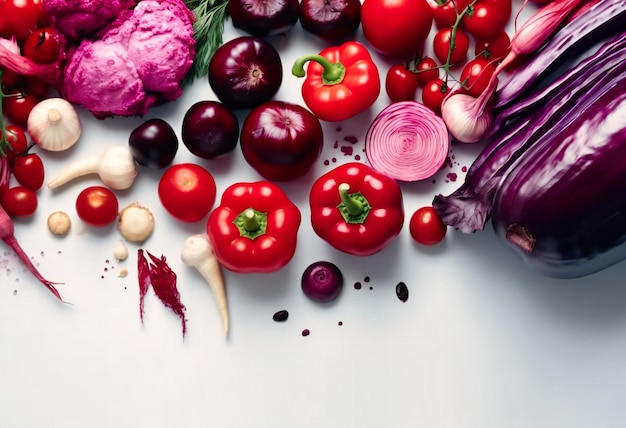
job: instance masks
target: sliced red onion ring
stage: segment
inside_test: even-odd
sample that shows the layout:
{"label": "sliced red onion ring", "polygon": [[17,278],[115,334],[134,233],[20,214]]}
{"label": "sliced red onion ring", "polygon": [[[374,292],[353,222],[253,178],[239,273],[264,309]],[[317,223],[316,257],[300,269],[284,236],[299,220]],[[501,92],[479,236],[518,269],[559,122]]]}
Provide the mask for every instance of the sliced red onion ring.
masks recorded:
{"label": "sliced red onion ring", "polygon": [[448,131],[443,120],[423,104],[413,101],[404,101],[390,104],[380,112],[371,124],[365,138],[365,152],[370,165],[380,172],[400,181],[411,182],[422,180],[433,176],[442,166],[448,155],[450,140]]}

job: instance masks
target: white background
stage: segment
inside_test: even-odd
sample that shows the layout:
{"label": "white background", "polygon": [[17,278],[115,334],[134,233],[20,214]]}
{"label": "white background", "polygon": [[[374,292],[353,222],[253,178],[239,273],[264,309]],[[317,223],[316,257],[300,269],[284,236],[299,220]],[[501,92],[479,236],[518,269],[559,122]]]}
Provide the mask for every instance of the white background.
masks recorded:
{"label": "white background", "polygon": [[[60,303],[24,270],[6,246],[0,250],[0,427],[556,427],[613,427],[626,425],[626,288],[623,283],[626,267],[623,263],[581,280],[548,280],[530,270],[487,229],[469,236],[451,230],[443,243],[430,249],[415,245],[408,234],[408,216],[438,193],[449,193],[462,183],[462,166],[469,166],[481,147],[453,145],[454,163],[426,182],[402,184],[407,218],[400,237],[380,254],[363,259],[339,253],[313,234],[310,224],[307,196],[312,180],[333,166],[352,159],[333,146],[345,136],[358,136],[355,152],[363,157],[363,137],[372,118],[388,101],[384,92],[371,110],[341,124],[324,124],[325,152],[307,177],[281,185],[303,211],[297,254],[288,266],[276,274],[242,275],[225,272],[231,315],[231,336],[225,340],[212,294],[199,275],[180,261],[180,247],[187,236],[204,231],[205,221],[186,225],[173,220],[161,207],[155,189],[161,172],[142,169],[132,190],[117,193],[122,207],[136,200],[153,210],[156,220],[155,234],[141,247],[157,255],[163,254],[178,277],[178,286],[188,319],[188,332],[183,341],[179,319],[150,292],[146,295],[144,325],[140,321],[135,245],[128,244],[131,256],[120,264],[113,259],[113,248],[121,237],[114,226],[100,230],[83,227],[73,210],[75,197],[85,186],[100,183],[95,176],[76,181],[57,191],[40,190],[40,208],[32,219],[16,221],[16,235],[45,277],[66,283],[58,288],[70,305]],[[49,177],[74,158],[97,152],[108,144],[126,144],[130,130],[149,117],[162,117],[179,132],[183,114],[197,100],[216,99],[203,79],[175,102],[152,110],[143,118],[97,120],[82,110],[83,136],[74,149],[61,155],[42,153]],[[334,261],[344,273],[345,287],[338,301],[326,305],[314,304],[301,293],[298,279],[308,263],[323,259]],[[288,36],[270,39],[282,56],[285,78],[277,99],[300,102],[300,80],[290,75],[291,62],[299,55],[320,50],[325,44],[303,33],[298,25]],[[238,149],[226,158],[209,162],[194,158],[182,145],[174,162],[197,161],[215,175],[219,194],[234,181],[261,179],[245,162]],[[53,238],[45,226],[48,213],[61,209],[72,215],[73,231],[63,239]],[[411,294],[405,304],[395,296],[395,285],[404,280]],[[273,322],[272,314],[283,308],[291,314],[286,323]],[[381,80],[389,63],[375,55],[381,66]],[[226,40],[240,34],[227,25]],[[326,167],[322,161],[335,157],[338,161]],[[117,277],[122,268],[130,270],[126,278]],[[456,182],[447,180],[449,172],[458,174]],[[307,338],[300,334],[305,328],[312,332]]]}

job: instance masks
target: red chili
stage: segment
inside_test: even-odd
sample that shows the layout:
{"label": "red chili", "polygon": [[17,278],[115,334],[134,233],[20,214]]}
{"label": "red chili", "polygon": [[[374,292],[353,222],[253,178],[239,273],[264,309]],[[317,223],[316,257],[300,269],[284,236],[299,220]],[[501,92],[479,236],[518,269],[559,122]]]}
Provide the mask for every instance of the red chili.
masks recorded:
{"label": "red chili", "polygon": [[350,162],[339,166],[318,178],[312,187],[310,194],[311,222],[315,233],[335,248],[346,253],[359,256],[367,256],[377,253],[386,247],[401,231],[404,221],[404,213],[402,193],[398,183],[391,178],[378,172],[369,166],[358,162]]}
{"label": "red chili", "polygon": [[332,122],[341,121],[352,117],[368,108],[376,101],[381,89],[378,69],[367,49],[360,43],[353,41],[349,41],[341,45],[327,48],[316,55],[306,55],[296,60],[292,68],[292,74],[298,77],[305,77],[304,64],[309,61],[306,73],[307,77],[302,86],[302,93],[303,99],[307,106],[319,119]]}
{"label": "red chili", "polygon": [[207,234],[214,248],[216,256],[222,265],[229,270],[241,273],[266,273],[279,270],[291,260],[295,252],[299,227],[301,223],[301,213],[297,206],[291,201],[280,187],[268,181],[261,181],[250,183],[236,183],[228,187],[223,193],[220,205],[211,212],[207,224]]}

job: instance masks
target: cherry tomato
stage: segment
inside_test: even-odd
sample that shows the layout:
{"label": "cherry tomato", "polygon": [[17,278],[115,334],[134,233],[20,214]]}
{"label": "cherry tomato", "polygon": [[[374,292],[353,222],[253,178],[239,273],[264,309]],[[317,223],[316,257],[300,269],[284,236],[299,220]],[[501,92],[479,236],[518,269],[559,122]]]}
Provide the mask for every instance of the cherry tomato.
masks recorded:
{"label": "cherry tomato", "polygon": [[27,37],[23,45],[23,55],[38,64],[49,64],[58,60],[59,54],[59,44],[53,29],[50,27],[44,27],[36,30]]}
{"label": "cherry tomato", "polygon": [[33,190],[23,186],[16,186],[7,189],[0,194],[0,203],[10,217],[27,217],[34,214],[38,205],[38,199],[36,194]]}
{"label": "cherry tomato", "polygon": [[457,18],[457,14],[460,13],[470,4],[471,0],[446,0],[442,3],[440,3],[436,0],[425,0],[430,8],[434,20],[438,27],[442,28],[447,27],[452,27],[455,23]]}
{"label": "cherry tomato", "polygon": [[77,197],[75,206],[78,217],[85,223],[91,226],[98,227],[104,227],[112,223],[117,218],[119,206],[117,197],[111,190],[103,186],[90,186],[81,191]]}
{"label": "cherry tomato", "polygon": [[5,0],[3,4],[3,15],[10,24],[11,32],[19,42],[23,42],[37,27],[38,22],[40,21],[43,7],[40,1],[30,0]]}
{"label": "cherry tomato", "polygon": [[45,81],[38,77],[34,76],[24,76],[24,84],[28,93],[38,100],[45,98],[49,91],[50,87]]}
{"label": "cherry tomato", "polygon": [[4,90],[16,88],[17,86],[21,84],[22,76],[14,71],[7,68],[1,69],[3,71],[1,80],[0,82]]}
{"label": "cherry tomato", "polygon": [[511,48],[510,44],[511,44],[510,38],[506,31],[502,30],[495,37],[483,39],[477,39],[475,47],[475,54],[480,55],[489,60],[495,60],[504,58],[509,52]]}
{"label": "cherry tomato", "polygon": [[9,125],[5,127],[4,136],[8,143],[9,143],[10,147],[7,147],[7,158],[11,164],[16,156],[25,153],[28,148],[28,142],[25,131],[20,127],[13,125]]}
{"label": "cherry tomato", "polygon": [[390,67],[386,76],[385,86],[387,94],[392,102],[407,101],[412,101],[415,99],[418,85],[418,79],[416,73],[409,70],[404,66],[398,64]]}
{"label": "cherry tomato", "polygon": [[447,227],[432,206],[425,206],[416,210],[411,217],[409,224],[409,228],[410,234],[415,241],[422,245],[434,245],[440,242],[446,237]]}
{"label": "cherry tomato", "polygon": [[462,20],[463,26],[468,33],[478,38],[489,38],[494,37],[505,28],[507,21],[502,11],[496,4],[487,2],[476,2],[471,8],[471,12],[465,15]]}
{"label": "cherry tomato", "polygon": [[449,87],[442,79],[438,78],[431,81],[427,83],[424,87],[422,91],[422,101],[424,105],[432,110],[438,115],[441,115],[441,106],[444,99],[448,93],[450,89]]}
{"label": "cherry tomato", "polygon": [[[491,3],[495,5],[501,11],[504,21],[508,22],[511,16],[512,8],[512,0],[480,0],[481,3]],[[547,3],[554,0],[541,0]]]}
{"label": "cherry tomato", "polygon": [[361,12],[361,27],[366,40],[375,50],[385,55],[396,57],[408,56],[413,55],[422,49],[423,45],[429,34],[432,26],[432,17],[430,9],[424,0],[363,0]]}
{"label": "cherry tomato", "polygon": [[3,112],[12,123],[19,126],[26,127],[28,117],[31,111],[37,103],[38,101],[35,96],[17,88],[8,92],[2,99],[2,106]]}
{"label": "cherry tomato", "polygon": [[3,9],[3,2],[0,2],[0,37],[5,39],[9,39],[12,35],[12,28],[10,19],[6,15]]}
{"label": "cherry tomato", "polygon": [[426,83],[439,77],[439,70],[438,65],[434,59],[430,57],[423,57],[416,65],[416,67],[418,82],[420,86],[424,86]]}
{"label": "cherry tomato", "polygon": [[199,221],[209,213],[215,203],[216,195],[216,183],[209,171],[199,165],[191,163],[183,163],[170,166],[161,177],[158,186],[158,196],[164,208],[177,220],[190,223]]}
{"label": "cherry tomato", "polygon": [[480,56],[466,63],[460,75],[460,79],[467,94],[477,97],[485,90],[496,68],[493,62]]}
{"label": "cherry tomato", "polygon": [[452,39],[453,28],[443,28],[436,33],[433,39],[433,47],[435,56],[440,63],[445,64],[447,61],[451,44],[454,44],[450,54],[449,65],[458,64],[463,62],[466,60],[469,47],[469,37],[461,28],[457,28],[454,42]]}
{"label": "cherry tomato", "polygon": [[17,156],[14,160],[12,168],[12,172],[16,180],[23,186],[33,190],[37,190],[41,188],[44,182],[44,165],[39,155],[32,153],[27,155]]}

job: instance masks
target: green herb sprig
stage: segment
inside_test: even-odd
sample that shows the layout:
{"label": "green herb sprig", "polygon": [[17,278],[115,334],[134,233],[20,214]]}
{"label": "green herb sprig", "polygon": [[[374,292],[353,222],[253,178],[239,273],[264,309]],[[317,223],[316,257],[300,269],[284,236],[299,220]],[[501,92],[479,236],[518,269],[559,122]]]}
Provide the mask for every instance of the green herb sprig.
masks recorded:
{"label": "green herb sprig", "polygon": [[208,73],[208,68],[212,55],[223,42],[224,25],[228,16],[227,9],[228,0],[185,0],[186,5],[194,15],[194,38],[196,42],[195,54],[193,64],[183,83],[186,86],[192,82],[197,78],[206,76]]}

